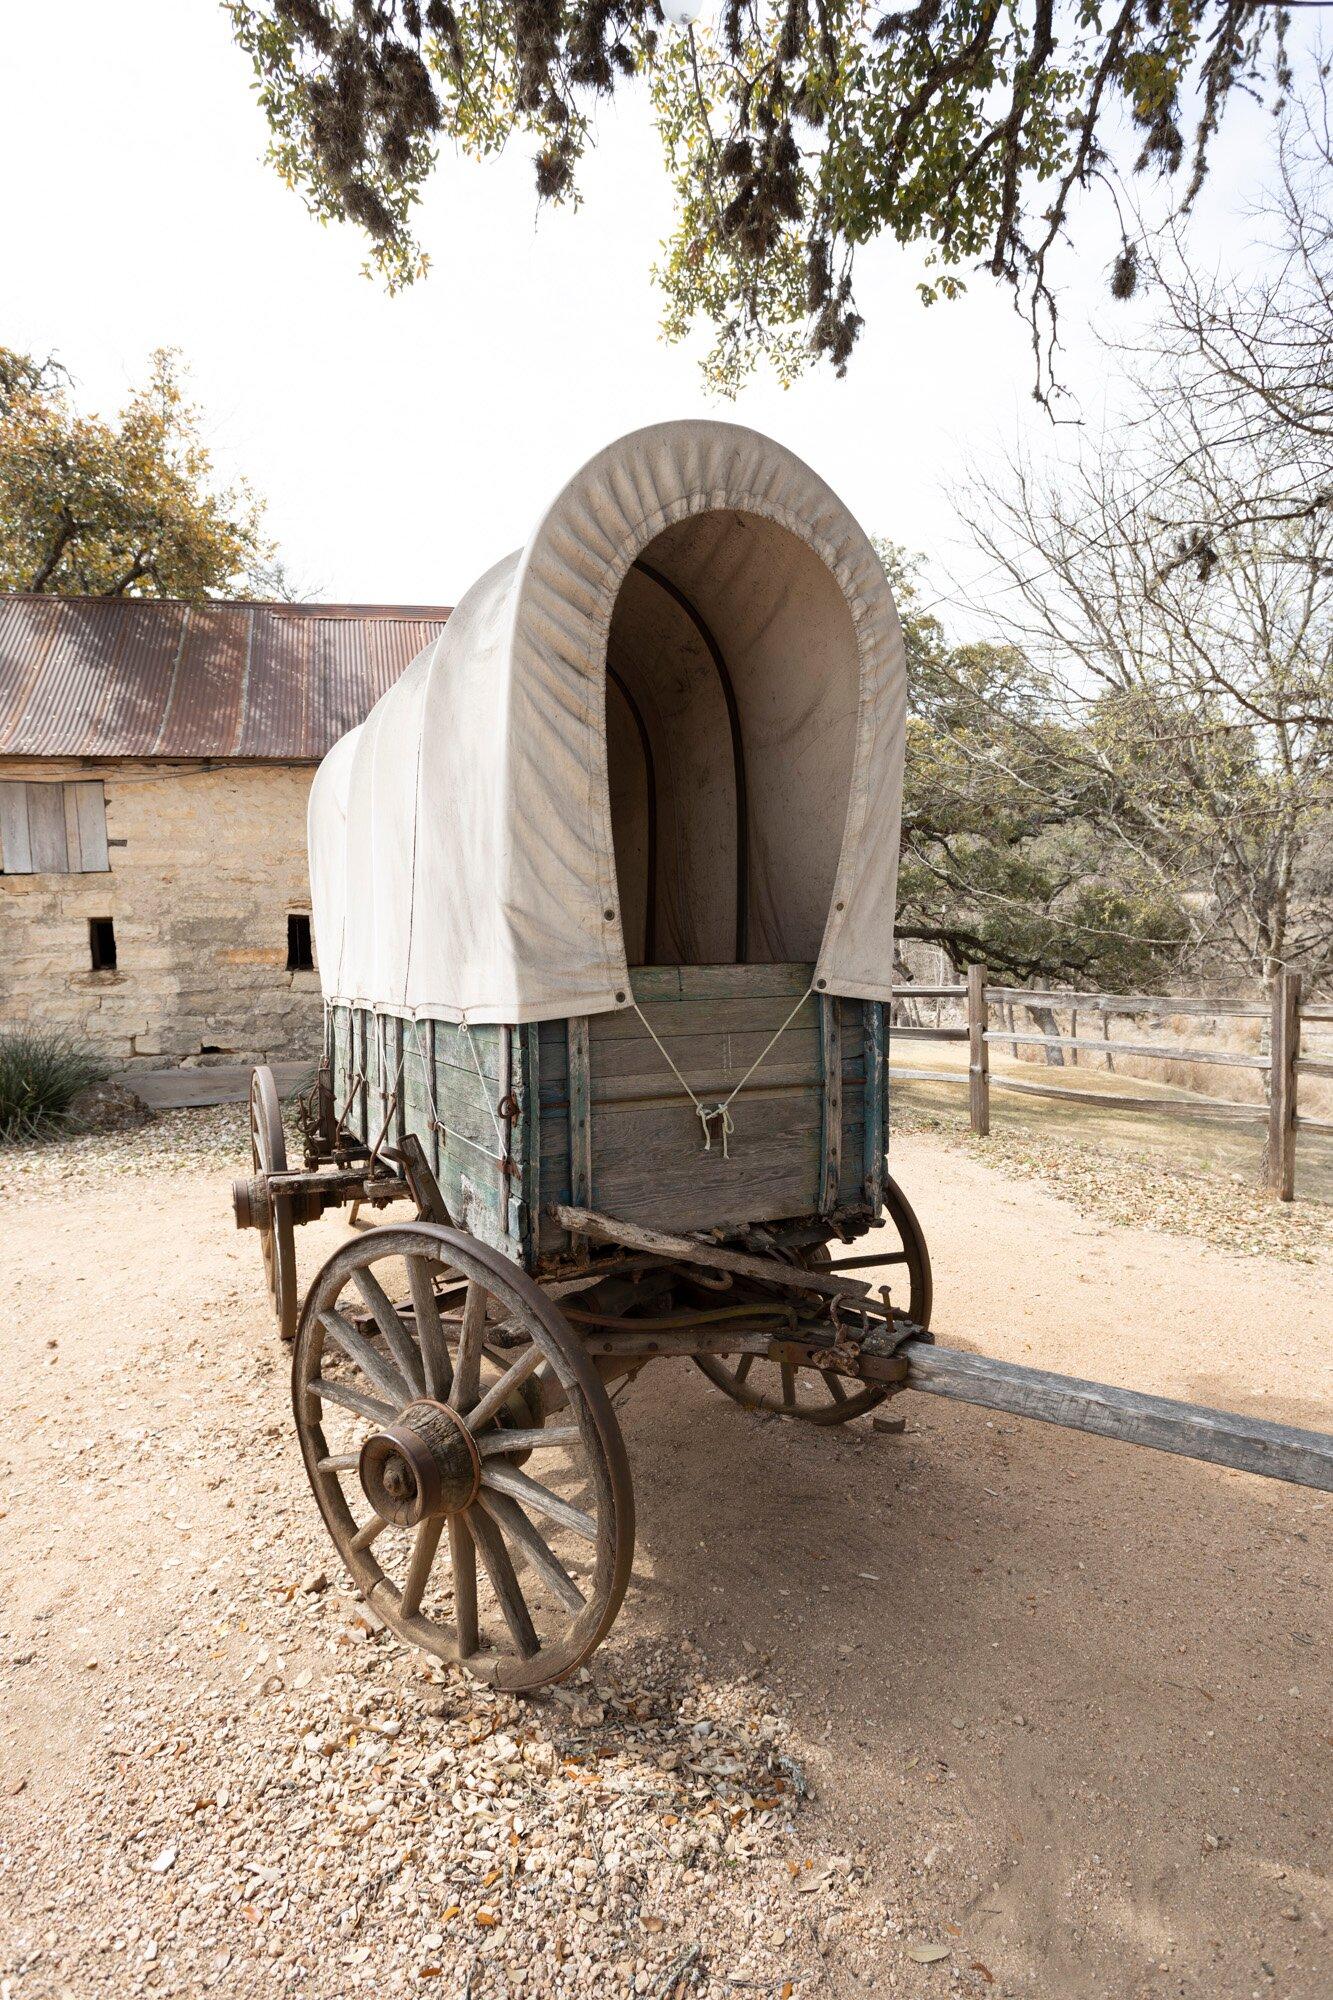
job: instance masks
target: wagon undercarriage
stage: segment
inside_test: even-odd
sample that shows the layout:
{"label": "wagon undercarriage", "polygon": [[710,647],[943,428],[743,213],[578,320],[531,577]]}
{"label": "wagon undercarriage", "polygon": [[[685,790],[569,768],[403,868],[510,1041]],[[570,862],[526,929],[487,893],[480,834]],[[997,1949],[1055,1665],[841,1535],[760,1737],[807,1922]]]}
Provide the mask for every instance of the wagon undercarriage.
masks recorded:
{"label": "wagon undercarriage", "polygon": [[[291,1228],[335,1205],[415,1202],[418,1219],[369,1228],[334,1254],[315,1278],[294,1335],[293,1409],[315,1499],[342,1559],[370,1606],[401,1639],[514,1691],[535,1689],[573,1673],[610,1629],[629,1581],[634,1537],[632,1482],[612,1398],[654,1360],[687,1356],[740,1405],[821,1426],[852,1420],[909,1387],[1328,1489],[1333,1488],[1333,1441],[1315,1434],[996,1362],[933,1344],[929,1258],[912,1210],[890,1180],[884,1198],[896,1240],[856,1255],[817,1215],[729,1237],[678,1236],[560,1203],[551,1212],[571,1251],[535,1276],[452,1223],[419,1142],[372,1153],[316,1117],[307,1121],[308,1166],[295,1172],[282,1161],[236,1185],[237,1224],[260,1228],[280,1324],[295,1307]],[[252,1107],[257,1153],[265,1148],[270,1080],[259,1072]]]}

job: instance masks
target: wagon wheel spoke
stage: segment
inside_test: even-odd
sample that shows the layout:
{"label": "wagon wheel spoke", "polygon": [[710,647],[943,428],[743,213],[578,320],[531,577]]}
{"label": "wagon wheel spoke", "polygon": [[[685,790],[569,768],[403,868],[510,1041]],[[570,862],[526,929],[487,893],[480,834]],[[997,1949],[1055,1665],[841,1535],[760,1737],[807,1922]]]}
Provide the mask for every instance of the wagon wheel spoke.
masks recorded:
{"label": "wagon wheel spoke", "polygon": [[438,1400],[446,1400],[452,1384],[452,1367],[434,1290],[429,1263],[421,1257],[411,1256],[405,1260],[418,1338],[423,1358],[426,1394]]}
{"label": "wagon wheel spoke", "polygon": [[530,1658],[540,1650],[540,1643],[511,1559],[497,1527],[482,1508],[470,1515],[469,1528],[516,1646],[523,1658]]}
{"label": "wagon wheel spoke", "polygon": [[583,1592],[537,1528],[516,1501],[496,1490],[485,1490],[480,1497],[480,1505],[519,1548],[528,1562],[569,1609],[579,1612],[587,1602]]}
{"label": "wagon wheel spoke", "polygon": [[540,1429],[505,1429],[492,1432],[478,1440],[478,1451],[483,1460],[492,1456],[507,1456],[541,1450],[578,1445],[580,1433],[575,1426],[550,1426]]}
{"label": "wagon wheel spoke", "polygon": [[481,1432],[512,1396],[536,1371],[543,1358],[540,1350],[534,1343],[520,1356],[467,1414],[466,1420],[470,1430],[475,1434]]}
{"label": "wagon wheel spoke", "polygon": [[448,1528],[453,1576],[458,1657],[464,1661],[477,1653],[479,1642],[475,1547],[467,1519],[461,1515],[449,1516]]}
{"label": "wagon wheel spoke", "polygon": [[355,1362],[372,1385],[397,1409],[410,1399],[410,1391],[401,1374],[335,1309],[330,1308],[320,1313],[320,1320],[326,1331],[349,1358]]}
{"label": "wagon wheel spoke", "polygon": [[476,1402],[482,1349],[486,1323],[487,1293],[479,1283],[474,1281],[469,1284],[465,1299],[452,1382],[448,1398],[450,1406],[456,1410],[468,1408]]}
{"label": "wagon wheel spoke", "polygon": [[423,1221],[373,1229],[334,1253],[311,1285],[293,1357],[293,1402],[306,1466],[323,1518],[356,1585],[396,1635],[515,1692],[562,1678],[580,1666],[608,1628],[629,1581],[633,1510],[623,1446],[605,1389],[578,1339],[556,1307],[513,1263],[456,1231]]}
{"label": "wagon wheel spoke", "polygon": [[827,1371],[823,1377],[825,1388],[831,1400],[839,1404],[844,1403],[848,1400],[846,1391],[837,1375]]}
{"label": "wagon wheel spoke", "polygon": [[371,1312],[400,1371],[417,1395],[426,1393],[420,1355],[410,1334],[379,1282],[368,1268],[353,1271],[353,1281],[367,1308]]}
{"label": "wagon wheel spoke", "polygon": [[528,1509],[543,1514],[591,1542],[597,1540],[597,1526],[595,1520],[583,1510],[576,1507],[518,1469],[506,1466],[486,1464],[482,1473],[482,1488],[508,1495],[522,1501]]}
{"label": "wagon wheel spoke", "polygon": [[[290,1195],[272,1194],[268,1189],[267,1220],[258,1228],[267,1281],[281,1338],[289,1342],[294,1337],[297,1321],[297,1300],[294,1225]],[[280,1099],[272,1070],[264,1064],[253,1070],[249,1099],[249,1115],[252,1165],[255,1175],[266,1180],[269,1175],[285,1173],[288,1165]]]}
{"label": "wagon wheel spoke", "polygon": [[734,1381],[738,1386],[744,1383],[752,1368],[755,1358],[754,1353],[744,1353],[739,1359],[734,1374]]}
{"label": "wagon wheel spoke", "polygon": [[444,1526],[444,1517],[434,1516],[426,1519],[418,1527],[409,1568],[400,1599],[402,1615],[406,1618],[415,1616],[419,1609],[437,1552]]}
{"label": "wagon wheel spoke", "polygon": [[368,1395],[353,1386],[340,1381],[327,1379],[307,1384],[308,1391],[322,1401],[332,1403],[375,1421],[388,1421],[395,1415],[395,1409],[381,1400]]}

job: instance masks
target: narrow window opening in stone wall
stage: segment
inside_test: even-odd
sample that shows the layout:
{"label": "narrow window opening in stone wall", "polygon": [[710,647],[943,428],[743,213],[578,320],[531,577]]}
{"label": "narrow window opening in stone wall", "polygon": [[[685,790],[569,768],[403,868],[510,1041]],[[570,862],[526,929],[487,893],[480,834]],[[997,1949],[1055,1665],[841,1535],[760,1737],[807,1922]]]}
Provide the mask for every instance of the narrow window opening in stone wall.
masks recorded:
{"label": "narrow window opening in stone wall", "polygon": [[89,933],[91,966],[94,971],[106,971],[115,970],[117,966],[117,951],[113,919],[109,918],[93,918],[89,920]]}
{"label": "narrow window opening in stone wall", "polygon": [[288,914],[287,924],[288,933],[287,969],[307,971],[314,969],[313,947],[310,915],[302,913]]}

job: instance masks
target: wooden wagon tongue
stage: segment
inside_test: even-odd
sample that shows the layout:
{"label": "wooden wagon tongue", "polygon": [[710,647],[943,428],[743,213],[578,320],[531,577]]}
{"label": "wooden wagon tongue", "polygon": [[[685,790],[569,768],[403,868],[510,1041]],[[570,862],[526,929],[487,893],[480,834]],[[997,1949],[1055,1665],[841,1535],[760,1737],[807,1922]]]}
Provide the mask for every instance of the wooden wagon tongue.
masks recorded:
{"label": "wooden wagon tongue", "polygon": [[[881,1382],[1297,1484],[1333,1492],[1333,1436],[1001,1361],[936,1344],[932,1337],[895,1314],[890,1325],[868,1325],[856,1343],[856,1372],[868,1382]],[[801,1272],[730,1247],[647,1229],[589,1211],[558,1204],[551,1213],[572,1234],[715,1269],[768,1278],[830,1296],[868,1297],[870,1285],[840,1274],[836,1266]]]}

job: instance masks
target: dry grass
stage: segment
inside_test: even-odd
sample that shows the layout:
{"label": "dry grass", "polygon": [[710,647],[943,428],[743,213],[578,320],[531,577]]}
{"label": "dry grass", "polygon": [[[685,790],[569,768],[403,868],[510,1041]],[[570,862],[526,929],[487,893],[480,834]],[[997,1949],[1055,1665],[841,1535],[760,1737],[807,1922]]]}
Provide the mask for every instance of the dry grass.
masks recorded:
{"label": "dry grass", "polygon": [[1110,1146],[1096,1146],[1082,1133],[1063,1135],[1037,1131],[1027,1124],[1009,1123],[983,1140],[969,1132],[961,1117],[901,1106],[894,1116],[894,1132],[931,1132],[995,1169],[1035,1182],[1084,1213],[1108,1222],[1189,1237],[1249,1258],[1270,1256],[1311,1265],[1333,1258],[1333,1209],[1323,1202],[1276,1202],[1245,1175],[1210,1172]]}

